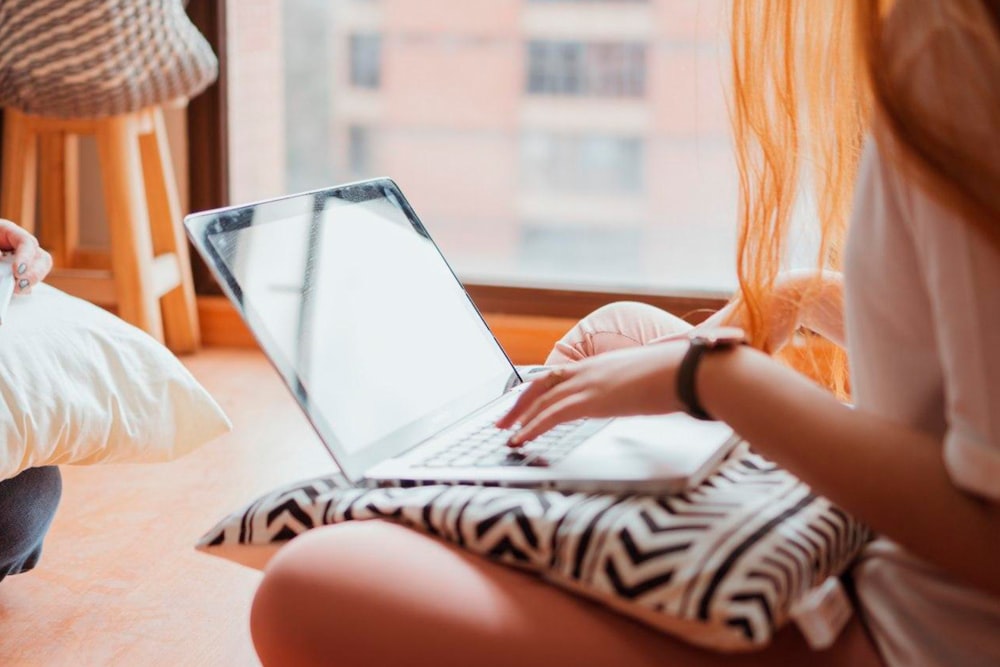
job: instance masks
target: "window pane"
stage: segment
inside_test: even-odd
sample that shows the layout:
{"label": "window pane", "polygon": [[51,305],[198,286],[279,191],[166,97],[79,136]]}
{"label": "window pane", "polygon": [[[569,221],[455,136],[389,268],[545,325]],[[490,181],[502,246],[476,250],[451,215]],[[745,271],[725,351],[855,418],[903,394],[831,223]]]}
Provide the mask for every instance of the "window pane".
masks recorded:
{"label": "window pane", "polygon": [[581,133],[571,134],[556,132],[529,131],[522,135],[519,171],[522,189],[526,191],[557,191],[582,194],[593,193],[641,193],[643,185],[644,159],[642,138]]}
{"label": "window pane", "polygon": [[547,220],[541,223],[526,222],[520,229],[518,260],[522,269],[547,282],[570,279],[576,282],[588,280],[592,271],[589,267],[599,266],[608,277],[626,277],[632,270],[631,263],[642,251],[643,234],[640,228],[624,224],[604,229],[594,229],[582,235],[577,227],[570,225],[559,225],[557,221]]}
{"label": "window pane", "polygon": [[528,43],[527,58],[528,73],[526,77],[528,94],[573,95],[595,97],[643,96],[645,92],[646,44],[622,42],[576,42],[545,40],[537,40]]}
{"label": "window pane", "polygon": [[673,290],[728,290],[734,286],[736,184],[724,94],[728,63],[723,0],[242,0],[229,2],[231,171],[233,200],[244,201],[379,175],[395,178],[459,274],[465,279],[502,283]]}
{"label": "window pane", "polygon": [[349,41],[350,81],[353,86],[364,88],[378,88],[381,68],[381,43],[380,36],[376,34],[350,34]]}

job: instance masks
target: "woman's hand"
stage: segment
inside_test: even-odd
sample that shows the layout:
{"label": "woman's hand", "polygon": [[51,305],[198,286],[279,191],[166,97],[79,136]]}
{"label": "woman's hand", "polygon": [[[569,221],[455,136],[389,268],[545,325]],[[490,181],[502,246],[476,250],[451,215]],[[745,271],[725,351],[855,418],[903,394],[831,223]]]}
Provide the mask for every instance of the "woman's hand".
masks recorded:
{"label": "woman's hand", "polygon": [[44,279],[52,267],[52,259],[50,254],[39,246],[37,239],[25,230],[11,221],[0,218],[0,251],[14,251],[14,261],[12,269],[16,280],[16,292],[24,294],[30,292],[31,287]]}
{"label": "woman's hand", "polygon": [[509,428],[519,422],[522,426],[511,438],[510,445],[516,446],[535,438],[558,424],[586,417],[609,417],[669,413],[681,408],[676,395],[676,372],[690,343],[683,339],[610,352],[575,363],[559,367],[536,380],[523,392],[511,410],[496,423],[499,428]]}
{"label": "woman's hand", "polygon": [[[607,417],[643,414],[661,414],[681,409],[676,396],[676,372],[687,346],[689,337],[702,331],[728,326],[745,326],[745,305],[738,298],[692,330],[678,332],[652,341],[645,346],[609,352],[558,368],[534,381],[521,395],[510,412],[496,423],[499,428],[509,428],[519,422],[522,428],[510,439],[515,446],[534,438],[561,423],[585,417]],[[771,317],[764,347],[772,353],[786,345],[800,326],[809,328],[843,346],[843,280],[841,274],[832,272],[790,271],[777,277],[769,306]]]}

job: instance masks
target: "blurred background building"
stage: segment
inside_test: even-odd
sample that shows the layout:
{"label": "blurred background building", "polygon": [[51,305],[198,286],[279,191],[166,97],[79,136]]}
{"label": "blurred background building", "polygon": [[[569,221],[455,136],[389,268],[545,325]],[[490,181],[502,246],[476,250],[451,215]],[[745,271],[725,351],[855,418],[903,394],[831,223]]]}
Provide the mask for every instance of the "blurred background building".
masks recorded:
{"label": "blurred background building", "polygon": [[234,203],[379,175],[395,179],[462,278],[479,282],[665,290],[728,291],[734,287],[736,187],[725,96],[728,62],[725,4],[724,0],[232,0],[229,5],[231,176]]}

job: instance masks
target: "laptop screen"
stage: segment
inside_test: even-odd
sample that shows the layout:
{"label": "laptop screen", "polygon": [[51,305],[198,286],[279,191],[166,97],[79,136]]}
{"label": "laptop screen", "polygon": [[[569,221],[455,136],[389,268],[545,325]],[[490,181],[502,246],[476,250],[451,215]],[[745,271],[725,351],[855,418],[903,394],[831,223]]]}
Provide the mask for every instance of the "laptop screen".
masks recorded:
{"label": "laptop screen", "polygon": [[394,184],[384,179],[194,216],[187,220],[189,231],[270,358],[285,379],[347,477],[357,480],[367,467],[403,451],[498,396],[518,379],[512,366],[439,251]]}

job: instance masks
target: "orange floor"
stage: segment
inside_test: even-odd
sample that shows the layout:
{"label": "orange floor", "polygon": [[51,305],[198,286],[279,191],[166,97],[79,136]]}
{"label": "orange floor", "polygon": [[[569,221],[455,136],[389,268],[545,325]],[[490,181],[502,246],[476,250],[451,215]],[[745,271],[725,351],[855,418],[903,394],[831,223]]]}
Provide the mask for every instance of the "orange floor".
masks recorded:
{"label": "orange floor", "polygon": [[230,434],[171,464],[64,467],[64,494],[39,570],[0,582],[0,666],[69,666],[112,665],[139,666],[256,665],[247,627],[248,605],[260,576],[258,572],[194,551],[193,544],[215,521],[253,497],[284,482],[332,471],[335,467],[273,370],[258,352],[212,348],[184,361],[230,415],[236,429]]}

